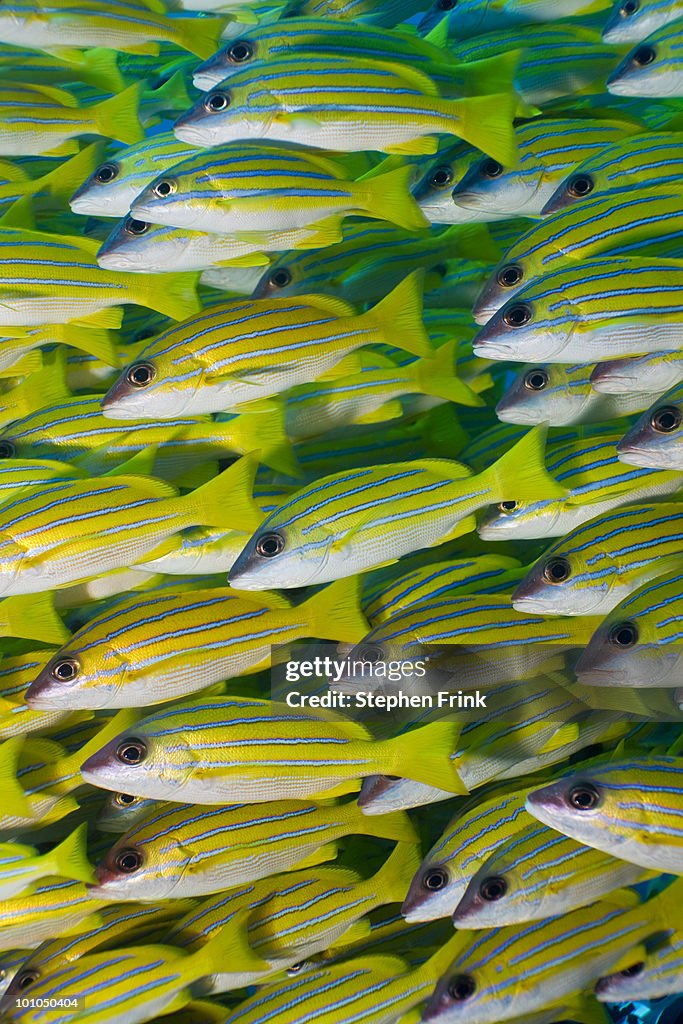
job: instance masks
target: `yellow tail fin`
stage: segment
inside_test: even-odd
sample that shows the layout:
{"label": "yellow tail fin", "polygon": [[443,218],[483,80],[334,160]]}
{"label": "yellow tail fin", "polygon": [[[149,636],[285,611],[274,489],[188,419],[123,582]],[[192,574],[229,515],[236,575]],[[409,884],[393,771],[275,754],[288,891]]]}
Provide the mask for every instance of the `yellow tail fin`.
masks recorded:
{"label": "yellow tail fin", "polygon": [[382,769],[383,773],[402,776],[433,787],[462,795],[468,792],[457,771],[455,759],[451,759],[456,750],[461,727],[457,722],[439,721],[405,733],[378,745],[385,760]]}
{"label": "yellow tail fin", "polygon": [[428,356],[432,354],[431,343],[423,325],[422,310],[422,298],[423,272],[418,270],[411,273],[402,281],[383,299],[364,315],[377,324],[385,342],[398,347],[418,356]]}
{"label": "yellow tail fin", "polygon": [[3,807],[4,814],[16,817],[28,817],[32,814],[29,803],[23,788],[17,778],[17,771],[19,767],[19,760],[25,737],[17,736],[7,740],[0,745],[0,784],[2,793]]}
{"label": "yellow tail fin", "polygon": [[184,49],[202,59],[206,59],[217,51],[220,45],[221,35],[226,25],[225,19],[213,17],[205,17],[203,18],[173,18],[169,23],[175,42]]}
{"label": "yellow tail fin", "polygon": [[422,860],[420,843],[399,842],[383,865],[369,881],[376,890],[382,904],[393,902],[400,902],[404,900],[409,882],[419,869]]}
{"label": "yellow tail fin", "polygon": [[470,407],[479,407],[485,405],[484,400],[475,393],[470,386],[456,376],[455,357],[457,343],[455,339],[439,347],[433,356],[420,360],[409,367],[414,374],[415,381],[420,393]]}
{"label": "yellow tail fin", "polygon": [[140,275],[136,284],[139,289],[136,293],[141,304],[177,321],[181,321],[193,316],[202,310],[202,305],[197,293],[200,274],[187,272],[189,273]]}
{"label": "yellow tail fin", "polygon": [[93,868],[87,856],[86,845],[88,825],[85,821],[70,835],[65,838],[58,846],[44,857],[44,862],[50,873],[88,883],[95,881]]}
{"label": "yellow tail fin", "polygon": [[254,971],[261,972],[271,970],[271,965],[260,957],[249,945],[247,927],[252,908],[246,907],[239,911],[196,952],[190,956],[197,967],[197,979],[228,970],[238,972]]}
{"label": "yellow tail fin", "polygon": [[562,499],[569,493],[555,481],[545,468],[544,460],[546,428],[539,426],[527,432],[515,445],[479,476],[480,481],[491,488],[490,503],[507,500],[512,501],[529,501]]}
{"label": "yellow tail fin", "polygon": [[353,643],[360,642],[371,628],[361,610],[360,601],[361,581],[359,576],[337,580],[304,602],[302,607],[308,614],[311,625],[311,635],[325,640],[338,640]]}
{"label": "yellow tail fin", "polygon": [[182,499],[186,506],[192,510],[196,525],[223,527],[227,530],[235,530],[252,534],[264,519],[264,515],[252,497],[254,479],[259,464],[258,453],[253,452],[244,456],[213,479]]}
{"label": "yellow tail fin", "polygon": [[245,453],[253,449],[254,438],[258,441],[261,460],[263,464],[288,475],[299,476],[301,471],[295,459],[290,441],[286,434],[284,402],[274,399],[260,404],[258,411],[246,411],[224,424],[219,421],[215,428],[225,427],[227,438],[231,439],[237,451]]}
{"label": "yellow tail fin", "polygon": [[390,222],[409,231],[425,231],[429,226],[429,222],[417,204],[410,191],[415,169],[409,165],[378,175],[361,179],[355,184],[360,196],[364,201],[365,211],[370,215],[379,219]]}
{"label": "yellow tail fin", "polygon": [[450,106],[454,114],[454,133],[508,168],[516,168],[518,161],[517,145],[513,126],[518,100],[516,93],[511,92],[491,95],[470,97],[460,100],[450,101]]}
{"label": "yellow tail fin", "polygon": [[114,96],[96,105],[92,111],[94,120],[101,134],[105,137],[131,145],[143,141],[144,133],[139,120],[138,111],[141,88],[141,83],[136,83]]}
{"label": "yellow tail fin", "polygon": [[70,634],[55,611],[51,593],[36,593],[9,597],[0,603],[0,635],[20,637],[61,646],[69,639]]}

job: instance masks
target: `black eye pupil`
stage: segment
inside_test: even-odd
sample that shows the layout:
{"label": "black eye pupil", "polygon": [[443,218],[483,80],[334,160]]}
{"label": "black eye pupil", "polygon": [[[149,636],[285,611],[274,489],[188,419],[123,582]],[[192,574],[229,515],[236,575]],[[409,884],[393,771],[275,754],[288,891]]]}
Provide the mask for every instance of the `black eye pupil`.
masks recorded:
{"label": "black eye pupil", "polygon": [[249,59],[252,55],[253,51],[251,45],[246,42],[241,41],[233,44],[229,51],[229,58],[235,62],[239,63]]}
{"label": "black eye pupil", "polygon": [[521,281],[523,275],[521,269],[516,266],[507,266],[501,270],[498,276],[498,282],[505,287],[513,287]]}
{"label": "black eye pupil", "polygon": [[643,971],[645,966],[644,962],[639,962],[626,969],[620,972],[621,976],[628,978],[633,977],[640,975]]}
{"label": "black eye pupil", "polygon": [[571,567],[566,559],[556,558],[549,561],[545,567],[543,574],[545,579],[551,583],[559,583],[568,579],[571,573]]}
{"label": "black eye pupil", "polygon": [[284,540],[280,534],[274,533],[270,533],[261,537],[256,545],[256,549],[259,554],[265,557],[274,557],[283,551],[285,546]]}
{"label": "black eye pupil", "polygon": [[502,876],[494,876],[484,880],[481,885],[479,891],[482,898],[487,901],[496,901],[502,898],[507,893],[507,882]]}
{"label": "black eye pupil", "polygon": [[160,181],[155,188],[155,191],[158,196],[163,197],[168,196],[173,191],[173,187],[171,183],[167,181]]}
{"label": "black eye pupil", "polygon": [[458,0],[439,0],[438,6],[440,10],[448,11],[454,9]]}
{"label": "black eye pupil", "polygon": [[139,869],[142,863],[142,856],[137,850],[127,850],[121,852],[116,859],[116,865],[123,873],[131,873]]}
{"label": "black eye pupil", "polygon": [[652,63],[656,57],[656,52],[653,46],[641,46],[634,54],[633,61],[639,66],[646,66]]}
{"label": "black eye pupil", "polygon": [[448,992],[452,999],[459,1002],[464,1001],[471,997],[476,990],[476,984],[473,978],[468,975],[460,975],[451,980],[448,987]]}
{"label": "black eye pupil", "polygon": [[672,432],[678,429],[681,424],[681,413],[677,407],[665,407],[656,411],[651,418],[651,425],[657,432],[664,433]]}
{"label": "black eye pupil", "polygon": [[210,96],[207,102],[208,107],[213,111],[217,112],[226,108],[229,104],[228,97],[223,93],[215,93]]}
{"label": "black eye pupil", "polygon": [[65,660],[55,664],[52,670],[52,675],[60,681],[70,681],[78,674],[78,664],[72,660]]}
{"label": "black eye pupil", "polygon": [[583,197],[589,194],[594,188],[592,179],[587,176],[576,176],[569,184],[569,192],[576,197]]}
{"label": "black eye pupil", "polygon": [[638,629],[633,623],[627,622],[618,624],[612,628],[609,634],[609,639],[610,643],[618,647],[625,648],[633,646],[637,643],[638,637]]}
{"label": "black eye pupil", "polygon": [[531,317],[531,311],[529,307],[525,305],[515,305],[508,310],[504,317],[505,322],[512,327],[518,327],[524,325],[530,321]]}
{"label": "black eye pupil", "polygon": [[132,765],[140,764],[144,760],[146,753],[146,746],[141,740],[135,739],[131,739],[120,744],[117,749],[116,753],[119,760],[124,763]]}
{"label": "black eye pupil", "polygon": [[626,0],[626,2],[622,5],[621,9],[621,13],[625,15],[629,16],[637,12],[640,6],[638,0]]}
{"label": "black eye pupil", "polygon": [[592,786],[585,784],[573,787],[569,793],[569,802],[575,808],[581,810],[589,810],[595,807],[599,801],[599,794]]}
{"label": "black eye pupil", "polygon": [[278,287],[286,287],[291,281],[291,274],[289,270],[283,268],[274,272],[271,276],[271,283]]}
{"label": "black eye pupil", "polygon": [[446,186],[452,182],[453,178],[452,168],[445,166],[436,169],[432,175],[431,182],[434,186],[441,188]]}
{"label": "black eye pupil", "polygon": [[22,990],[37,981],[39,977],[38,973],[34,971],[27,971],[17,975],[16,982],[18,988]]}
{"label": "black eye pupil", "polygon": [[482,166],[482,171],[486,177],[493,178],[500,176],[503,171],[502,165],[498,162],[492,159],[487,159]]}
{"label": "black eye pupil", "polygon": [[517,502],[511,501],[505,501],[500,503],[499,507],[501,511],[510,512],[514,511],[517,507]]}
{"label": "black eye pupil", "polygon": [[369,645],[361,649],[360,654],[361,660],[366,662],[375,663],[381,660],[383,656],[383,651],[379,646]]}
{"label": "black eye pupil", "polygon": [[548,383],[548,375],[545,371],[539,370],[535,370],[528,373],[525,379],[525,385],[529,390],[539,391],[545,388]]}
{"label": "black eye pupil", "polygon": [[133,795],[122,793],[116,794],[116,802],[120,805],[124,806],[128,806],[135,802],[137,798]]}
{"label": "black eye pupil", "polygon": [[118,168],[111,164],[105,164],[96,170],[94,174],[95,180],[101,183],[106,183],[114,179],[118,173]]}
{"label": "black eye pupil", "polygon": [[127,374],[127,378],[130,384],[136,387],[143,387],[149,384],[153,379],[156,373],[155,369],[151,364],[145,363],[141,363],[130,368]]}
{"label": "black eye pupil", "polygon": [[125,228],[127,232],[136,235],[143,235],[149,228],[149,224],[145,222],[133,218],[129,218],[126,222]]}
{"label": "black eye pupil", "polygon": [[14,445],[9,442],[0,442],[0,458],[9,458],[13,456],[15,451]]}
{"label": "black eye pupil", "polygon": [[447,885],[448,879],[447,873],[442,869],[436,869],[426,873],[423,879],[423,884],[424,888],[430,891],[438,891],[442,889]]}

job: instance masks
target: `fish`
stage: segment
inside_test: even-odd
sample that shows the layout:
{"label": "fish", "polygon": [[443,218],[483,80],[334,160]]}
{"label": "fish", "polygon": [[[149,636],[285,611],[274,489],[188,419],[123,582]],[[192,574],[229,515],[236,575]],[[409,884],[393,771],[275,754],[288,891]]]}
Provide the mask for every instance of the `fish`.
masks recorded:
{"label": "fish", "polygon": [[[645,941],[662,929],[658,919],[666,917],[661,898],[642,904],[636,892],[616,891],[587,906],[529,924],[511,925],[487,930],[457,957],[440,981],[422,1013],[422,1021],[448,1023],[466,1019],[473,1024],[488,1024],[535,1012],[552,1002],[589,988],[599,977],[633,961],[643,949]],[[520,986],[515,966],[518,956],[524,959],[527,983]],[[504,972],[500,971],[501,963],[509,965]]]}
{"label": "fish", "polygon": [[0,957],[0,995],[4,994],[15,977],[18,970],[31,952],[30,948],[20,948],[5,950]]}
{"label": "fish", "polygon": [[550,362],[594,361],[657,352],[667,345],[674,346],[683,338],[683,300],[676,297],[683,296],[683,261],[625,259],[602,259],[568,264],[530,282],[496,311],[473,340],[474,353],[484,358],[503,359],[538,359]]}
{"label": "fish", "polygon": [[494,31],[469,39],[451,41],[448,47],[452,57],[458,62],[487,60],[520,49],[521,54],[514,82],[516,91],[524,102],[532,106],[541,106],[563,97],[571,96],[573,104],[579,99],[576,93],[599,94],[604,92],[606,79],[623,53],[623,49],[603,43],[597,30],[559,20]]}
{"label": "fish", "polygon": [[[352,33],[346,21],[312,17],[287,17],[286,22],[261,23],[250,27],[244,34],[233,37],[211,56],[193,69],[192,77],[195,87],[205,92],[232,78],[237,72],[257,63],[262,66],[289,56],[303,55],[307,57],[355,55],[360,58],[393,63],[399,62],[422,68],[453,62],[447,49],[427,38],[397,30],[376,27],[370,24],[354,23]],[[442,37],[445,44],[445,33],[437,33],[436,38]]]}
{"label": "fish", "polygon": [[84,882],[53,876],[42,880],[33,891],[29,891],[0,902],[0,939],[5,949],[20,945],[32,947],[66,932],[74,933],[89,930],[98,924],[97,909],[103,905],[103,901],[92,897]]}
{"label": "fish", "polygon": [[591,374],[591,384],[594,389],[602,394],[614,394],[621,395],[635,390],[658,395],[668,391],[683,379],[683,354],[678,350],[665,350],[629,359],[609,360],[597,364]]}
{"label": "fish", "polygon": [[600,152],[588,156],[576,165],[573,171],[559,182],[555,191],[548,199],[541,211],[542,216],[554,214],[571,206],[579,206],[589,195],[593,199],[606,195],[632,194],[635,190],[669,184],[678,180],[683,136],[680,132],[644,132],[631,135],[607,145]]}
{"label": "fish", "polygon": [[484,798],[472,798],[449,823],[440,838],[428,853],[411,883],[401,909],[404,919],[409,923],[432,920],[450,916],[460,902],[472,877],[493,851],[525,827],[533,823],[533,818],[525,809],[527,789],[504,790]]}
{"label": "fish", "polygon": [[607,0],[601,0],[597,5],[590,0],[563,0],[559,3],[546,0],[515,0],[499,5],[486,0],[466,0],[458,5],[457,14],[453,14],[447,0],[436,0],[424,15],[419,24],[420,31],[428,30],[443,20],[447,22],[449,39],[466,39],[506,30],[521,25],[550,22],[560,19],[571,18],[608,6]]}
{"label": "fish", "polygon": [[[40,407],[0,430],[0,460],[13,460],[0,463],[5,474],[18,459],[43,459],[46,467],[58,464],[55,460],[62,460],[62,477],[68,479],[70,462],[73,476],[108,473],[148,447],[154,447],[153,470],[156,476],[173,480],[207,461],[248,453],[257,437],[261,462],[284,472],[297,472],[285,432],[283,409],[274,404],[257,411],[219,421],[208,418],[178,418],[160,423],[145,419],[116,422],[102,416],[102,394],[80,394],[58,402],[45,400],[48,391],[44,389]],[[48,369],[54,379],[54,370]]]}
{"label": "fish", "polygon": [[0,152],[2,156],[47,155],[61,156],[79,154],[78,137],[84,135],[99,135],[129,144],[140,142],[142,131],[138,118],[139,86],[135,84],[116,95],[90,106],[82,107],[71,93],[55,86],[35,85],[16,83],[0,84]]}
{"label": "fish", "polygon": [[[203,523],[250,530],[263,516],[251,499],[250,490],[257,463],[251,454],[183,497],[167,482],[140,474],[151,469],[149,453],[144,451],[106,476],[72,481],[47,483],[43,488],[28,488],[0,506],[0,564],[2,568],[1,592],[6,595],[30,594],[97,576],[109,570],[126,567],[155,551],[158,555],[181,545],[177,535],[183,528]],[[146,507],[150,518],[141,518]]]}
{"label": "fish", "polygon": [[[170,419],[181,413],[202,413],[227,410],[278,394],[293,386],[327,374],[345,355],[367,344],[389,342],[422,357],[432,352],[421,318],[421,275],[415,271],[369,311],[359,316],[351,305],[326,296],[309,295],[300,299],[237,299],[225,302],[158,335],[124,371],[102,400],[103,415],[113,419],[147,418]],[[254,347],[253,339],[259,336],[259,348]]]}
{"label": "fish", "polygon": [[364,613],[373,626],[382,623],[413,606],[445,596],[457,596],[471,592],[494,592],[499,589],[505,589],[522,564],[516,559],[494,553],[467,557],[440,562],[434,562],[405,574],[395,573],[392,580],[378,579],[375,584],[371,576],[365,580],[363,600]]}
{"label": "fish", "polygon": [[493,210],[483,213],[467,210],[456,205],[452,197],[453,183],[460,180],[478,153],[471,145],[461,142],[438,152],[430,161],[422,176],[412,188],[413,194],[420,208],[432,224],[450,224],[498,220],[506,215]]}
{"label": "fish", "polygon": [[114,92],[121,92],[127,85],[118,67],[116,51],[104,48],[95,48],[83,51],[72,51],[66,58],[58,55],[36,50],[28,46],[24,48],[0,43],[0,78],[5,81],[25,81],[32,84],[58,85],[77,81]]}
{"label": "fish", "polygon": [[225,968],[210,979],[211,993],[220,992],[259,982],[330,948],[349,946],[368,934],[370,926],[365,915],[380,905],[394,902],[402,897],[405,887],[405,875],[413,872],[420,860],[416,845],[404,842],[397,844],[389,857],[370,878],[365,879],[354,870],[333,865],[326,865],[269,877],[202,900],[200,906],[175,923],[168,937],[172,944],[191,951],[199,948],[246,906],[251,912],[246,927],[249,944],[269,965],[269,969],[257,976],[241,974]]}
{"label": "fish", "polygon": [[[268,667],[273,646],[307,636],[350,642],[358,640],[367,632],[367,624],[359,609],[358,581],[342,581],[293,608],[274,594],[249,599],[226,587],[203,590],[182,590],[172,583],[170,591],[128,596],[114,608],[90,619],[38,674],[26,694],[26,702],[33,708],[71,707],[76,709],[143,706],[178,698],[229,678]],[[201,639],[200,647],[189,644],[186,638],[193,635]],[[255,626],[253,633],[246,632],[250,620]]]}
{"label": "fish", "polygon": [[[282,702],[214,697],[160,710],[124,731],[86,759],[81,768],[82,776],[94,785],[156,799],[202,804],[223,804],[238,800],[253,802],[303,798],[319,795],[362,777],[380,772],[420,777],[418,781],[452,787],[454,794],[463,790],[462,782],[449,757],[460,728],[453,723],[434,723],[393,740],[377,741],[362,723],[322,716],[311,710],[295,711]],[[192,762],[177,746],[181,742],[192,750]],[[306,748],[297,754],[298,745]]]}
{"label": "fish", "polygon": [[95,868],[97,884],[88,890],[93,897],[108,900],[154,900],[169,897],[205,895],[245,883],[249,883],[290,868],[308,867],[327,860],[336,841],[347,835],[358,834],[405,842],[415,842],[415,833],[408,817],[402,814],[386,815],[375,821],[365,818],[354,802],[317,804],[311,801],[283,801],[262,805],[232,805],[207,809],[192,805],[166,806],[147,818],[118,841]]}
{"label": "fish", "polygon": [[0,290],[0,333],[12,335],[18,327],[20,339],[28,327],[76,322],[77,326],[118,327],[122,317],[113,307],[130,302],[159,307],[159,311],[178,319],[196,312],[198,305],[194,280],[186,275],[164,275],[162,284],[152,275],[131,278],[127,275],[100,269],[94,259],[100,243],[88,239],[0,227],[0,258],[3,268]]}
{"label": "fish", "polygon": [[39,641],[47,644],[62,643],[68,638],[69,632],[54,608],[53,594],[48,593],[40,593],[31,599],[23,595],[13,596],[0,601],[0,637],[15,636]]}
{"label": "fish", "polygon": [[320,244],[341,240],[341,222],[345,216],[362,215],[389,221],[411,232],[423,230],[429,225],[408,190],[413,172],[410,166],[382,170],[382,164],[356,180],[349,180],[347,169],[331,155],[327,157],[294,149],[287,145],[230,142],[190,156],[162,172],[138,193],[131,206],[132,217],[171,226],[223,234],[237,234],[237,241],[259,241],[259,232],[288,231],[319,224]]}
{"label": "fish", "polygon": [[119,792],[110,792],[107,796],[96,821],[99,831],[108,832],[125,833],[159,806],[159,802]]}
{"label": "fish", "polygon": [[683,16],[683,4],[678,0],[671,0],[663,5],[653,0],[640,0],[635,4],[626,0],[616,0],[609,18],[604,26],[602,34],[606,42],[620,44],[641,41],[661,27]]}
{"label": "fish", "polygon": [[95,167],[71,197],[69,201],[72,212],[88,216],[109,217],[124,217],[128,214],[131,204],[146,185],[162,172],[190,156],[194,148],[181,145],[171,131],[154,135],[119,151],[111,158]]}
{"label": "fish", "polygon": [[605,615],[642,585],[683,565],[680,526],[683,522],[683,504],[664,502],[628,504],[581,525],[550,547],[512,593],[512,605],[519,610],[544,615]]}
{"label": "fish", "polygon": [[681,955],[683,951],[683,937],[679,931],[670,936],[664,947],[652,951],[646,950],[642,958],[620,971],[600,978],[595,986],[595,997],[602,1002],[627,1002],[633,1000],[658,999],[680,993],[682,987],[681,974]]}
{"label": "fish", "polygon": [[473,219],[484,218],[492,214],[535,218],[539,216],[560,183],[571,170],[602,153],[611,146],[632,137],[642,130],[641,126],[626,120],[546,117],[533,120],[516,128],[515,132],[519,154],[518,164],[505,166],[489,157],[475,157],[466,172],[454,186],[451,196],[455,205],[469,212]]}
{"label": "fish", "polygon": [[35,883],[48,876],[59,876],[87,882],[93,881],[92,868],[87,858],[85,846],[88,825],[84,823],[62,842],[42,855],[33,847],[16,843],[0,843],[0,900],[6,900],[27,891],[35,891]]}
{"label": "fish", "polygon": [[219,36],[225,23],[221,18],[189,19],[168,18],[163,5],[142,0],[107,0],[103,2],[87,0],[50,0],[50,6],[37,8],[33,0],[12,0],[12,6],[4,9],[0,18],[0,42],[41,50],[72,60],[75,51],[77,61],[83,61],[81,50],[101,46],[125,52],[151,54],[155,56],[159,53],[159,42],[168,41],[202,58],[208,57],[217,47]]}
{"label": "fish", "polygon": [[[241,70],[232,75],[228,84],[208,93],[175,122],[174,133],[183,142],[201,147],[214,146],[246,137],[289,142],[332,150],[355,152],[367,149],[408,155],[434,153],[437,149],[436,133],[454,135],[482,148],[492,156],[513,162],[516,148],[511,124],[519,102],[515,93],[508,92],[451,99],[442,97],[431,77],[415,67],[356,58],[323,57],[312,59],[308,58],[284,57],[269,63],[266,91],[258,67]],[[315,91],[316,103],[310,101],[311,88]]]}
{"label": "fish", "polygon": [[620,433],[594,435],[576,440],[559,439],[548,446],[546,468],[569,492],[568,498],[561,500],[539,502],[505,501],[487,513],[478,526],[478,534],[483,540],[528,539],[564,535],[587,521],[621,506],[660,496],[675,494],[683,484],[683,478],[674,472],[641,467],[626,468],[618,456],[617,447],[621,440]]}
{"label": "fish", "polygon": [[539,920],[563,914],[607,896],[618,889],[641,882],[651,876],[637,866],[584,845],[535,821],[497,849],[477,871],[452,916],[456,928],[493,928]]}
{"label": "fish", "polygon": [[628,258],[635,251],[639,260],[651,257],[677,259],[683,255],[678,238],[677,220],[683,213],[680,197],[671,185],[641,189],[635,194],[589,198],[576,208],[569,208],[534,225],[512,245],[491,275],[475,304],[473,314],[477,323],[483,325],[510,299],[537,279],[556,271],[561,273],[561,266],[574,268],[593,258],[617,257]]}
{"label": "fish", "polygon": [[681,56],[681,28],[683,21],[683,11],[678,19],[661,26],[641,41],[626,54],[607,80],[607,90],[614,95],[625,96],[674,97],[683,96],[683,77],[679,67]]}
{"label": "fish", "polygon": [[680,874],[683,866],[681,847],[681,779],[682,763],[680,758],[661,755],[647,757],[617,758],[598,765],[577,768],[558,781],[528,793],[527,812],[546,825],[588,846],[657,872]]}
{"label": "fish", "polygon": [[474,529],[474,512],[495,500],[503,500],[509,491],[532,500],[566,493],[547,473],[543,462],[544,432],[536,427],[486,471],[475,475],[463,465],[445,460],[420,460],[333,474],[301,489],[269,515],[252,536],[230,571],[229,581],[239,589],[262,590],[272,585],[290,587],[340,578],[386,563],[417,549],[434,546]]}
{"label": "fish", "polygon": [[683,385],[679,382],[664,395],[657,399],[629,429],[617,445],[617,453],[620,460],[629,465],[671,469],[683,466],[683,448],[680,429],[683,413]]}
{"label": "fish", "polygon": [[[31,327],[5,326],[0,332],[0,358],[0,371],[18,371],[23,368],[31,370],[40,368],[37,363],[32,363],[37,354],[35,350],[47,345],[65,345],[100,359],[110,367],[118,367],[120,362],[112,330],[89,325],[86,319],[82,326],[77,323],[50,324]],[[11,236],[7,241],[11,245]],[[42,355],[40,361],[42,367]]]}
{"label": "fish", "polygon": [[237,919],[194,954],[188,954],[168,945],[139,945],[94,952],[62,965],[54,975],[41,978],[31,986],[31,996],[27,1004],[15,1003],[8,1016],[12,1021],[37,1024],[42,1012],[39,1008],[46,993],[53,993],[47,998],[76,1000],[76,1007],[69,1001],[66,1020],[75,1020],[83,1012],[76,1008],[87,1000],[88,1014],[96,1022],[112,1021],[112,1011],[132,1024],[146,1020],[159,1011],[181,1007],[193,999],[192,988],[203,978],[209,975],[227,959],[237,966],[255,969],[263,963],[250,948],[243,934],[243,920]]}
{"label": "fish", "polygon": [[497,417],[504,422],[532,426],[543,422],[556,426],[603,422],[643,411],[649,404],[651,394],[637,390],[637,383],[632,392],[604,393],[593,387],[594,363],[565,364],[547,363],[543,364],[527,364],[504,393],[495,408]]}
{"label": "fish", "polygon": [[677,629],[683,604],[683,576],[679,570],[672,570],[645,583],[614,607],[594,634],[577,661],[575,669],[578,680],[585,685],[635,687],[676,687],[681,685],[679,638]]}

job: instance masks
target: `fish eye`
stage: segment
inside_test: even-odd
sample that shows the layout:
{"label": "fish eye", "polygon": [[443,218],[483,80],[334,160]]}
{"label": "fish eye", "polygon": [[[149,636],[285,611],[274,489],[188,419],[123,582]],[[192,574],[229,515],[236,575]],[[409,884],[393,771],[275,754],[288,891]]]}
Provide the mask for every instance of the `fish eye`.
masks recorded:
{"label": "fish eye", "polygon": [[543,577],[545,581],[551,584],[557,584],[566,581],[571,575],[571,568],[570,564],[566,558],[556,557],[549,560],[546,564],[543,570]]}
{"label": "fish eye", "polygon": [[526,304],[515,304],[509,308],[503,317],[504,322],[510,327],[515,328],[523,326],[529,322],[532,318],[532,309]]}
{"label": "fish eye", "polygon": [[140,764],[144,761],[147,753],[147,748],[145,744],[142,740],[135,738],[131,738],[120,743],[116,750],[116,757],[121,763],[133,766]]}
{"label": "fish eye", "polygon": [[224,92],[215,92],[208,95],[204,102],[204,108],[211,112],[219,112],[227,108],[230,104],[230,98],[228,94]]}
{"label": "fish eye", "polygon": [[650,45],[642,45],[633,53],[633,63],[640,67],[647,66],[655,61],[657,54],[656,49]]}
{"label": "fish eye", "polygon": [[504,287],[513,287],[521,281],[523,277],[523,272],[519,266],[513,265],[507,265],[500,270],[497,276],[497,280],[500,285]]}
{"label": "fish eye", "polygon": [[126,377],[128,383],[137,388],[143,388],[149,385],[154,379],[156,375],[156,368],[150,363],[143,362],[134,364],[127,370]]}
{"label": "fish eye", "polygon": [[226,50],[228,59],[233,63],[242,63],[248,60],[253,56],[254,50],[253,44],[246,40],[237,40]]}
{"label": "fish eye", "polygon": [[73,658],[64,658],[55,662],[51,669],[51,673],[52,677],[61,682],[69,682],[76,678],[79,672],[80,668],[79,662]]}
{"label": "fish eye", "polygon": [[626,978],[635,977],[641,974],[645,967],[645,963],[642,960],[619,972],[619,975]]}
{"label": "fish eye", "polygon": [[656,410],[652,415],[650,421],[652,428],[658,433],[670,433],[676,430],[680,427],[682,419],[680,410],[674,406],[667,406]]}
{"label": "fish eye", "polygon": [[635,624],[631,622],[617,623],[610,631],[608,638],[611,645],[621,648],[629,648],[634,646],[638,641],[638,630]]}
{"label": "fish eye", "polygon": [[506,879],[501,876],[491,876],[483,880],[479,888],[479,894],[485,901],[490,902],[496,901],[504,897],[508,890],[508,885]]}
{"label": "fish eye", "polygon": [[114,796],[114,802],[117,806],[128,807],[139,799],[133,795],[125,793],[116,793]]}
{"label": "fish eye", "polygon": [[627,0],[620,6],[620,14],[625,17],[631,16],[639,10],[640,6],[639,0]]}
{"label": "fish eye", "polygon": [[481,170],[484,176],[488,178],[498,178],[503,172],[503,166],[498,161],[488,158],[481,164]]}
{"label": "fish eye", "polygon": [[93,179],[99,183],[109,183],[117,177],[119,173],[119,168],[117,164],[113,163],[104,163],[93,172]]}
{"label": "fish eye", "polygon": [[447,886],[449,879],[449,875],[445,868],[441,867],[437,867],[427,871],[422,878],[422,884],[423,888],[431,892],[438,892]]}
{"label": "fish eye", "polygon": [[520,503],[513,501],[505,501],[498,504],[498,508],[501,512],[508,513],[514,512],[518,507]]}
{"label": "fish eye", "polygon": [[549,384],[549,376],[547,371],[543,369],[535,369],[528,372],[524,378],[524,386],[527,390],[536,391],[541,391]]}
{"label": "fish eye", "polygon": [[303,961],[292,965],[287,968],[287,972],[288,976],[293,976],[299,973],[303,968],[305,964],[305,961]]}
{"label": "fish eye", "polygon": [[125,230],[128,234],[139,236],[149,231],[150,224],[130,217],[126,219],[124,226]]}
{"label": "fish eye", "polygon": [[567,190],[569,194],[576,198],[582,198],[590,194],[594,188],[594,181],[588,174],[577,174],[570,179],[567,186]]}
{"label": "fish eye", "polygon": [[359,657],[361,661],[372,663],[380,662],[384,656],[384,652],[381,646],[376,644],[368,644],[359,649]]}
{"label": "fish eye", "polygon": [[270,558],[278,555],[285,549],[285,541],[280,533],[272,532],[261,535],[256,544],[256,552],[263,557]]}
{"label": "fish eye", "polygon": [[0,458],[10,458],[14,456],[16,452],[15,446],[12,442],[6,441],[0,441]]}
{"label": "fish eye", "polygon": [[163,198],[175,192],[177,187],[175,182],[168,179],[164,179],[155,186],[153,190],[157,196]]}
{"label": "fish eye", "polygon": [[120,850],[115,859],[116,868],[120,871],[126,874],[134,873],[142,866],[144,859],[142,854],[139,850],[132,848]]}
{"label": "fish eye", "polygon": [[25,970],[20,972],[16,975],[15,982],[16,987],[23,990],[40,979],[40,973],[36,970]]}
{"label": "fish eye", "polygon": [[452,168],[448,165],[441,165],[434,170],[429,180],[431,185],[436,188],[442,189],[448,186],[453,180],[453,173]]}
{"label": "fish eye", "polygon": [[567,800],[571,807],[581,811],[593,809],[600,803],[600,796],[597,790],[591,785],[587,783],[581,783],[571,788],[567,795]]}
{"label": "fish eye", "polygon": [[454,1000],[458,1002],[464,1002],[473,996],[476,990],[476,982],[472,976],[463,974],[456,976],[449,981],[448,988],[448,995]]}
{"label": "fish eye", "polygon": [[438,0],[436,7],[440,10],[449,11],[455,8],[457,4],[457,0]]}
{"label": "fish eye", "polygon": [[287,267],[282,267],[277,269],[271,274],[269,279],[271,284],[279,288],[283,288],[290,284],[292,280],[292,276],[290,271]]}

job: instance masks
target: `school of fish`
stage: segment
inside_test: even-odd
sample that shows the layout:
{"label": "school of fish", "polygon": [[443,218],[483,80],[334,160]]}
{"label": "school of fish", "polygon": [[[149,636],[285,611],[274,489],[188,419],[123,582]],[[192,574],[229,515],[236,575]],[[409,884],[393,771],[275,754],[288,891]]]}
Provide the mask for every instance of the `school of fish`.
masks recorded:
{"label": "school of fish", "polygon": [[0,33],[0,1024],[624,1024],[683,1021],[683,0],[397,0],[2,0]]}

